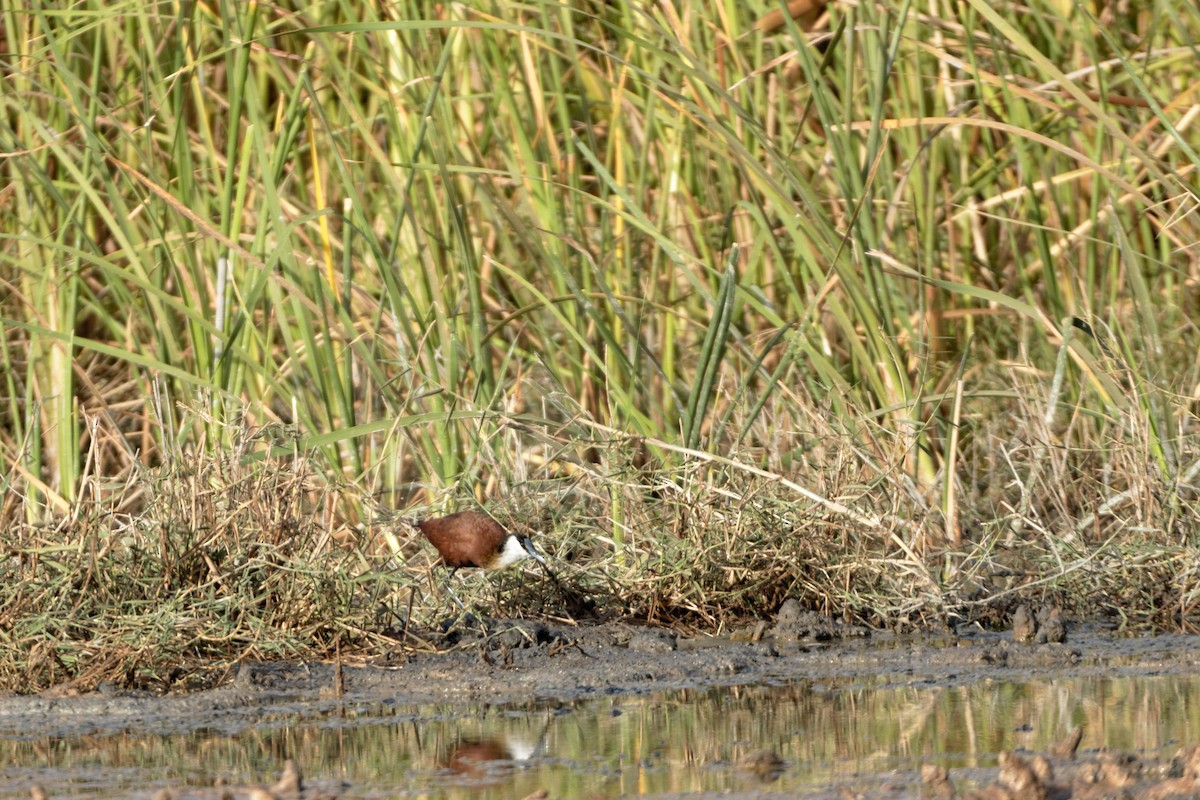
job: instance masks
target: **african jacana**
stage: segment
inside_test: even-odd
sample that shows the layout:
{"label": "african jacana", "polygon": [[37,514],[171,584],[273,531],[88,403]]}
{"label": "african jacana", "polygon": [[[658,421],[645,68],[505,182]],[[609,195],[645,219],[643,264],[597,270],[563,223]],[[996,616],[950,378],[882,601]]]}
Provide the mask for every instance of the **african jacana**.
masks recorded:
{"label": "african jacana", "polygon": [[461,568],[503,569],[526,558],[532,558],[545,565],[545,560],[535,549],[529,536],[511,533],[486,514],[474,511],[462,511],[447,516],[419,521],[415,525],[437,550],[444,565],[450,567],[453,572]]}
{"label": "african jacana", "polygon": [[[462,511],[447,516],[419,521],[414,524],[437,550],[443,564],[451,569],[451,577],[461,568],[480,568],[486,570],[503,569],[529,557],[546,566],[546,560],[535,549],[529,536],[511,533],[489,516],[478,511]],[[462,604],[451,590],[450,595],[462,609]]]}

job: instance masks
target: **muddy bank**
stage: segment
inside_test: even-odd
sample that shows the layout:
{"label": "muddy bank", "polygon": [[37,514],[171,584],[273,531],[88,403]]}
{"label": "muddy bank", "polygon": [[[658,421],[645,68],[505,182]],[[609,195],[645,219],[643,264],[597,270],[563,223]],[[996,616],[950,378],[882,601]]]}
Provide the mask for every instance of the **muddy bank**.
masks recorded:
{"label": "muddy bank", "polygon": [[869,677],[876,684],[957,686],[985,679],[1018,682],[1051,675],[1179,675],[1200,673],[1200,637],[1169,635],[1144,638],[1120,638],[1098,629],[1073,630],[1067,643],[1032,644],[1014,641],[1012,635],[982,632],[920,637],[870,634],[860,629],[796,619],[727,636],[684,638],[667,631],[614,624],[577,628],[534,621],[489,622],[486,630],[463,631],[453,651],[421,654],[383,653],[368,663],[244,663],[226,685],[193,694],[161,696],[112,688],[77,696],[11,696],[0,698],[0,737],[73,735],[134,729],[140,734],[175,733],[209,727],[231,732],[264,718],[283,714],[318,715],[351,703],[385,703],[391,705],[565,703],[618,694],[717,686],[777,684],[800,680]]}

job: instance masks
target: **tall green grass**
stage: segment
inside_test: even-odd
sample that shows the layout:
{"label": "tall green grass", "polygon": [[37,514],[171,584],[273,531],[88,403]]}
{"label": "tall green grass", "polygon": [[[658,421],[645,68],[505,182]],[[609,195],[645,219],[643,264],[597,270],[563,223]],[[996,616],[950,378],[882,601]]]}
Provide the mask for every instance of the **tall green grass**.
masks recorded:
{"label": "tall green grass", "polygon": [[[1199,14],[1184,0],[1111,7],[1055,2],[830,4],[819,19],[764,24],[784,3],[231,3],[1,3],[0,315],[4,326],[0,457],[4,520],[26,533],[102,506],[137,515],[150,509],[129,486],[186,462],[215,463],[237,448],[252,460],[294,454],[340,491],[325,510],[331,525],[373,524],[385,508],[485,505],[549,528],[549,547],[612,586],[639,586],[650,599],[617,610],[710,620],[765,610],[790,593],[826,610],[870,618],[931,618],[1026,589],[1080,592],[1096,607],[1096,565],[1146,545],[1127,598],[1104,592],[1100,606],[1189,625],[1196,615],[1196,423],[1197,139]],[[364,531],[345,546],[407,557],[406,543]],[[1014,559],[1029,581],[1003,586]],[[19,532],[12,547],[24,554],[36,537]],[[73,527],[60,540],[81,552]]]}

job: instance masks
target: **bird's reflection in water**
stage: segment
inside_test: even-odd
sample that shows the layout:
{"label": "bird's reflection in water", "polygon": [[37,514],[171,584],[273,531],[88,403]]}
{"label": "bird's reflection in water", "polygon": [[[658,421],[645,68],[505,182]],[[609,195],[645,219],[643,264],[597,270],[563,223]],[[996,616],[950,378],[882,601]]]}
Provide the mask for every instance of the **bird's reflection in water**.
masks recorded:
{"label": "bird's reflection in water", "polygon": [[483,785],[497,785],[515,769],[520,769],[538,752],[538,744],[509,737],[463,738],[448,753],[441,763],[442,768],[458,776]]}

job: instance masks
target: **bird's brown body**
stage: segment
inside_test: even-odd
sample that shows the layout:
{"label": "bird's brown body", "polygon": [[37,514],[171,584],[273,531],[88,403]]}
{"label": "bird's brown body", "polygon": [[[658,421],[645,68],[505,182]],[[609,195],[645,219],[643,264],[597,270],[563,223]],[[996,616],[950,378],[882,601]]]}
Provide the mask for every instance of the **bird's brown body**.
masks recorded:
{"label": "bird's brown body", "polygon": [[462,511],[444,517],[428,519],[416,523],[416,526],[437,550],[444,565],[454,570],[465,568],[499,569],[527,556],[542,559],[534,552],[528,536],[519,537],[507,531],[498,523],[486,514],[474,511]]}

